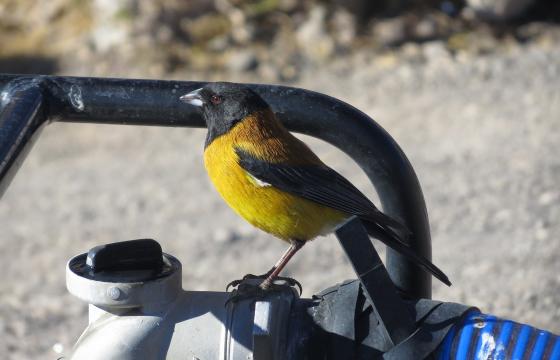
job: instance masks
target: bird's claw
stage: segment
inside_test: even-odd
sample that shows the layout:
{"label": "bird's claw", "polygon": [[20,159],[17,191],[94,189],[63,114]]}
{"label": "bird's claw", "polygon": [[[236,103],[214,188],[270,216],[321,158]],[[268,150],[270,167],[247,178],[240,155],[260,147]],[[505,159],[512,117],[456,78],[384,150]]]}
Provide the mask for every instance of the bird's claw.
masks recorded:
{"label": "bird's claw", "polygon": [[[277,277],[271,282],[267,282],[267,276],[257,276],[252,274],[248,274],[239,280],[235,280],[229,283],[226,288],[227,292],[231,286],[234,288],[225,304],[226,308],[229,303],[234,303],[249,299],[259,300],[264,298],[267,295],[274,292],[285,291],[286,286],[297,288],[300,297],[302,293],[302,286],[296,279],[285,277]],[[261,283],[252,282],[249,280],[264,279]]]}
{"label": "bird's claw", "polygon": [[230,297],[226,301],[224,305],[226,308],[231,303],[237,303],[246,300],[251,300],[256,301],[261,300],[273,293],[286,291],[288,285],[291,287],[297,286],[297,287],[301,296],[301,284],[295,280],[290,278],[278,279],[280,283],[274,282],[264,289],[262,284],[241,283],[237,288],[232,291]]}
{"label": "bird's claw", "polygon": [[240,302],[244,300],[259,300],[265,298],[266,291],[256,285],[243,284],[232,291],[231,294],[226,301],[224,305],[226,307],[231,303],[236,303]]}
{"label": "bird's claw", "polygon": [[235,288],[239,286],[240,284],[246,280],[262,279],[266,279],[269,275],[269,273],[266,273],[261,275],[247,274],[240,279],[234,280],[227,284],[226,287],[226,292],[228,292],[230,288],[230,287]]}
{"label": "bird's claw", "polygon": [[[278,277],[274,278],[271,282],[267,281],[269,273],[261,275],[247,274],[242,279],[234,280],[227,284],[226,288],[226,292],[228,292],[230,288],[234,288],[233,292],[240,290],[239,286],[248,280],[253,280],[264,279],[258,286],[262,291],[266,291],[271,290],[279,286],[283,286],[287,285],[291,287],[297,287],[300,297],[302,293],[302,286],[300,282],[292,278],[286,277]],[[256,284],[251,284],[247,283],[243,285],[246,285],[250,287],[255,287]]]}
{"label": "bird's claw", "polygon": [[242,279],[237,279],[239,280],[234,280],[230,282],[226,285],[226,292],[229,292],[230,287],[232,288],[236,288],[244,280]]}
{"label": "bird's claw", "polygon": [[[279,286],[288,285],[291,287],[297,287],[300,297],[302,294],[302,286],[300,282],[292,278],[286,277],[277,277],[271,282],[273,283],[267,283],[266,280],[258,286],[263,290],[267,290],[276,286]],[[278,282],[284,282],[282,283],[276,283]]]}

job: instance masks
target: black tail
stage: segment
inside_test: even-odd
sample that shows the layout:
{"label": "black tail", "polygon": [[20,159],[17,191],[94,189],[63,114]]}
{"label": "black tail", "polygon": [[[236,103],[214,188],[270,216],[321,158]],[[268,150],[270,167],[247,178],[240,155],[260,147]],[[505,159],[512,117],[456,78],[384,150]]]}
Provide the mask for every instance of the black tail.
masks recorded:
{"label": "black tail", "polygon": [[387,226],[379,225],[378,223],[362,219],[362,221],[369,235],[381,241],[385,244],[406,257],[434,276],[446,285],[451,286],[451,283],[446,275],[439,268],[423,257],[417,254],[404,242],[400,239],[396,232]]}

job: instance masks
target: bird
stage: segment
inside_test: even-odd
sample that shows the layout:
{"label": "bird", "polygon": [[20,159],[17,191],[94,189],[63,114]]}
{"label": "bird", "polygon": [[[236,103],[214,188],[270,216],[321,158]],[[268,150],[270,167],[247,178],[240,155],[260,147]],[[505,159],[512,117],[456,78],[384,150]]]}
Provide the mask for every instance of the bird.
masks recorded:
{"label": "bird", "polygon": [[288,131],[262,97],[246,85],[226,82],[211,82],[180,97],[180,101],[196,107],[200,112],[208,128],[204,146],[204,164],[211,181],[225,202],[239,215],[252,225],[288,243],[289,247],[272,268],[262,276],[261,289],[268,290],[291,258],[309,241],[332,232],[351,218],[356,216],[361,220],[369,235],[397,251],[447,285],[452,285],[447,276],[436,266],[413,250],[407,242],[410,232],[402,223],[383,213],[359,190],[348,180],[321,161],[317,155],[302,141]]}

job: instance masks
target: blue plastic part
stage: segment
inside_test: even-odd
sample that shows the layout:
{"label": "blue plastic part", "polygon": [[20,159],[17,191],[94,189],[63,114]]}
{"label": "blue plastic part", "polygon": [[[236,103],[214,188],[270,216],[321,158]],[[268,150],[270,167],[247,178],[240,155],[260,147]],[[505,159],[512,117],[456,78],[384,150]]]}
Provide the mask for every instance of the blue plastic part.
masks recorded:
{"label": "blue plastic part", "polygon": [[560,337],[556,337],[556,341],[553,349],[549,358],[551,360],[560,360]]}
{"label": "blue plastic part", "polygon": [[527,349],[527,345],[529,341],[529,338],[533,329],[533,328],[527,325],[522,325],[522,326],[518,335],[514,350],[512,357],[512,360],[522,360],[523,356]]}
{"label": "blue plastic part", "polygon": [[496,360],[506,360],[506,351],[513,328],[514,323],[510,321],[503,321],[502,329],[499,335],[497,344],[495,352],[495,356]]}
{"label": "blue plastic part", "polygon": [[540,331],[537,335],[537,339],[530,360],[538,360],[542,359],[543,356],[546,348],[546,344],[551,334],[545,331]]}
{"label": "blue plastic part", "polygon": [[518,323],[508,320],[501,319],[494,316],[472,312],[459,326],[453,327],[436,352],[436,359],[441,360],[453,359],[460,360],[486,360],[490,359],[497,360],[520,360],[524,359],[537,360],[560,360],[560,337],[547,331],[537,329],[528,325]]}

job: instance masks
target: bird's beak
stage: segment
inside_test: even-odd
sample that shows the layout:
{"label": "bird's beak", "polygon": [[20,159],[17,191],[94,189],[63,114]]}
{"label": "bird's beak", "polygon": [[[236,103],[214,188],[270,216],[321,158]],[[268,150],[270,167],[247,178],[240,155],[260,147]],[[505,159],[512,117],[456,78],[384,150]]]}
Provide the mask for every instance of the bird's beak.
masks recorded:
{"label": "bird's beak", "polygon": [[180,97],[179,99],[183,102],[190,104],[194,106],[201,107],[204,105],[203,99],[201,95],[201,93],[202,87]]}

